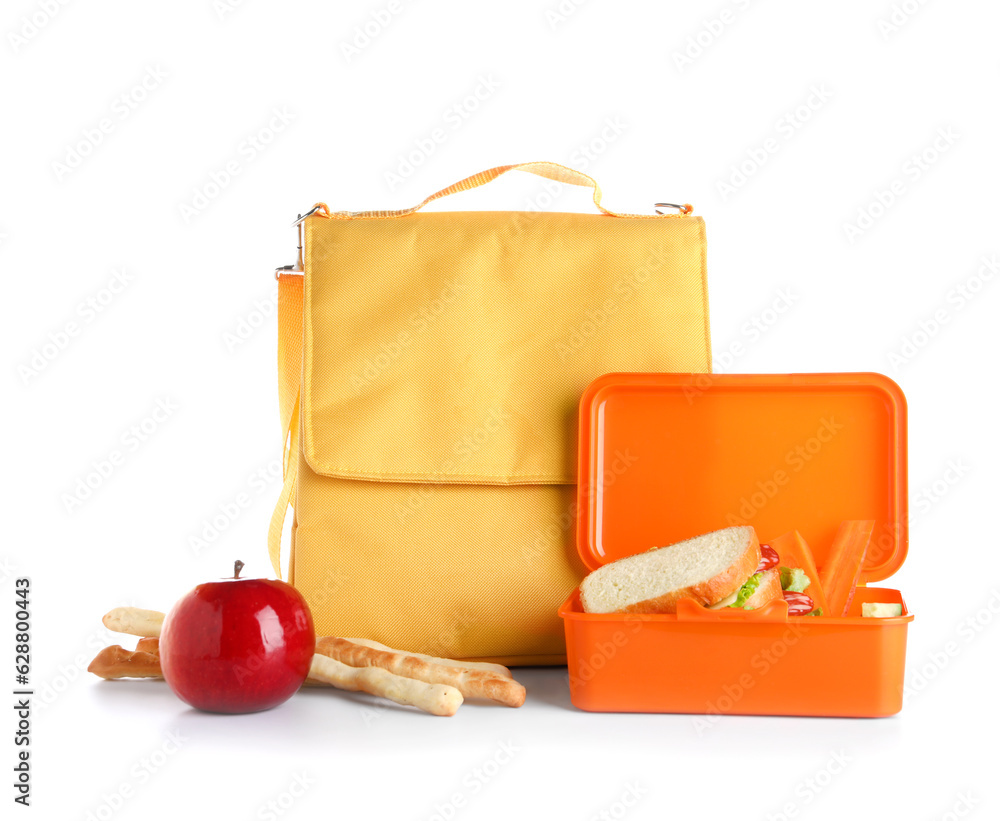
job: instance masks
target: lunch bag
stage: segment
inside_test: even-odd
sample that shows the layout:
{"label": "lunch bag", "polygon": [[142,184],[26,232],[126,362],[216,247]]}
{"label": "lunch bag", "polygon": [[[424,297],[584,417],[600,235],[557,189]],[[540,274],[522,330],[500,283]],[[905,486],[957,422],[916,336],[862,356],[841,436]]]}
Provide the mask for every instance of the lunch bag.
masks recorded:
{"label": "lunch bag", "polygon": [[[278,578],[285,509],[294,506],[288,578],[311,606],[317,634],[369,638],[397,648],[459,659],[487,659],[520,666],[565,663],[565,639],[557,608],[586,573],[574,543],[578,403],[585,387],[600,374],[618,371],[711,371],[703,220],[684,205],[669,213],[620,214],[601,206],[601,190],[591,177],[554,163],[537,162],[493,168],[451,185],[415,207],[399,211],[333,212],[321,202],[299,221],[302,240],[301,265],[279,271],[279,395],[285,447],[284,482],[269,533],[269,553]],[[591,187],[598,214],[521,211],[421,212],[434,199],[484,184],[515,168],[561,183]],[[606,483],[631,466],[635,455],[621,451],[602,466]]]}

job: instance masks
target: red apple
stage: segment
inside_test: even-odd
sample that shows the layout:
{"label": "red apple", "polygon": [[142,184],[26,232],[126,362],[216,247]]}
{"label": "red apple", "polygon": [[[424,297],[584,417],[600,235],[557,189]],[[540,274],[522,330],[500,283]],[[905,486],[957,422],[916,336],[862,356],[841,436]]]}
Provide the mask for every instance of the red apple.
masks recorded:
{"label": "red apple", "polygon": [[206,711],[224,713],[245,713],[269,709],[286,701],[305,681],[315,649],[315,635],[311,615],[303,596],[292,586],[276,580],[238,578],[243,562],[236,562],[235,578],[200,584],[177,602],[164,621],[159,646],[163,675],[173,692],[189,705]]}

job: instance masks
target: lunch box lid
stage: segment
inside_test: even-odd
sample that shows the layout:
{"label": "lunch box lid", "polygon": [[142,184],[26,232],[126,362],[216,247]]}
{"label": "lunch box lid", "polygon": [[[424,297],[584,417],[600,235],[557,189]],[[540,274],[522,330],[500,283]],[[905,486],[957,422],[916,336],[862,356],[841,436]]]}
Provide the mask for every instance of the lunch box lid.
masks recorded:
{"label": "lunch box lid", "polygon": [[874,373],[774,374],[714,374],[612,373],[598,378],[585,390],[580,406],[577,548],[590,570],[617,559],[732,525],[754,525],[761,542],[796,529],[812,549],[817,565],[822,568],[841,522],[848,520],[876,521],[861,581],[877,581],[891,576],[903,563],[908,547],[906,405],[902,391],[890,378]]}

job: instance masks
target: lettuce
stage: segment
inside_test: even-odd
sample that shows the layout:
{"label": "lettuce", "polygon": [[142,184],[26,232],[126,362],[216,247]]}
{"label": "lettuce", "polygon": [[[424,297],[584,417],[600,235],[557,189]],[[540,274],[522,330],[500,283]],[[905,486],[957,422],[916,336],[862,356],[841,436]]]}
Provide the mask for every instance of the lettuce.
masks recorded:
{"label": "lettuce", "polygon": [[763,578],[763,573],[754,573],[739,590],[735,602],[728,607],[746,609],[745,604],[754,594],[757,590]]}
{"label": "lettuce", "polygon": [[801,568],[796,568],[780,567],[781,584],[783,591],[803,593],[810,585],[810,580],[807,574]]}

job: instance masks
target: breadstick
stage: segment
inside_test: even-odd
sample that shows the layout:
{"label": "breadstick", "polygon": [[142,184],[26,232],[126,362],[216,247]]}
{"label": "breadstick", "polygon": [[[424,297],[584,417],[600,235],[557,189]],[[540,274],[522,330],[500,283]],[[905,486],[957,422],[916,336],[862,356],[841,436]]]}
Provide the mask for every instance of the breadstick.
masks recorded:
{"label": "breadstick", "polygon": [[448,685],[459,690],[464,697],[486,698],[511,707],[521,707],[525,698],[525,688],[516,681],[488,672],[430,663],[413,655],[390,650],[384,651],[354,643],[348,640],[334,637],[323,637],[317,641],[316,652],[357,668],[378,667],[397,675],[429,683]]}
{"label": "breadstick", "polygon": [[138,640],[135,650],[138,652],[144,652],[149,653],[158,657],[159,653],[158,644],[160,640],[156,637],[145,637]]}
{"label": "breadstick", "polygon": [[435,664],[458,668],[488,672],[510,679],[512,675],[509,669],[503,665],[485,662],[477,662],[453,660],[413,652],[399,651],[373,640],[356,638],[346,638],[350,642],[374,649],[392,652],[397,652]]}
{"label": "breadstick", "polygon": [[162,673],[158,656],[147,652],[138,651],[134,652],[126,650],[117,644],[102,649],[88,667],[88,671],[106,679],[137,678],[162,678]]}
{"label": "breadstick", "polygon": [[431,684],[399,676],[378,667],[351,667],[324,655],[315,654],[308,674],[311,680],[323,682],[344,690],[365,692],[373,695],[387,698],[399,704],[414,706],[434,715],[453,716],[463,701],[461,693],[455,688],[439,684]]}
{"label": "breadstick", "polygon": [[104,625],[110,630],[142,637],[159,637],[164,618],[164,614],[160,612],[130,607],[118,607],[107,613],[103,618]]}

